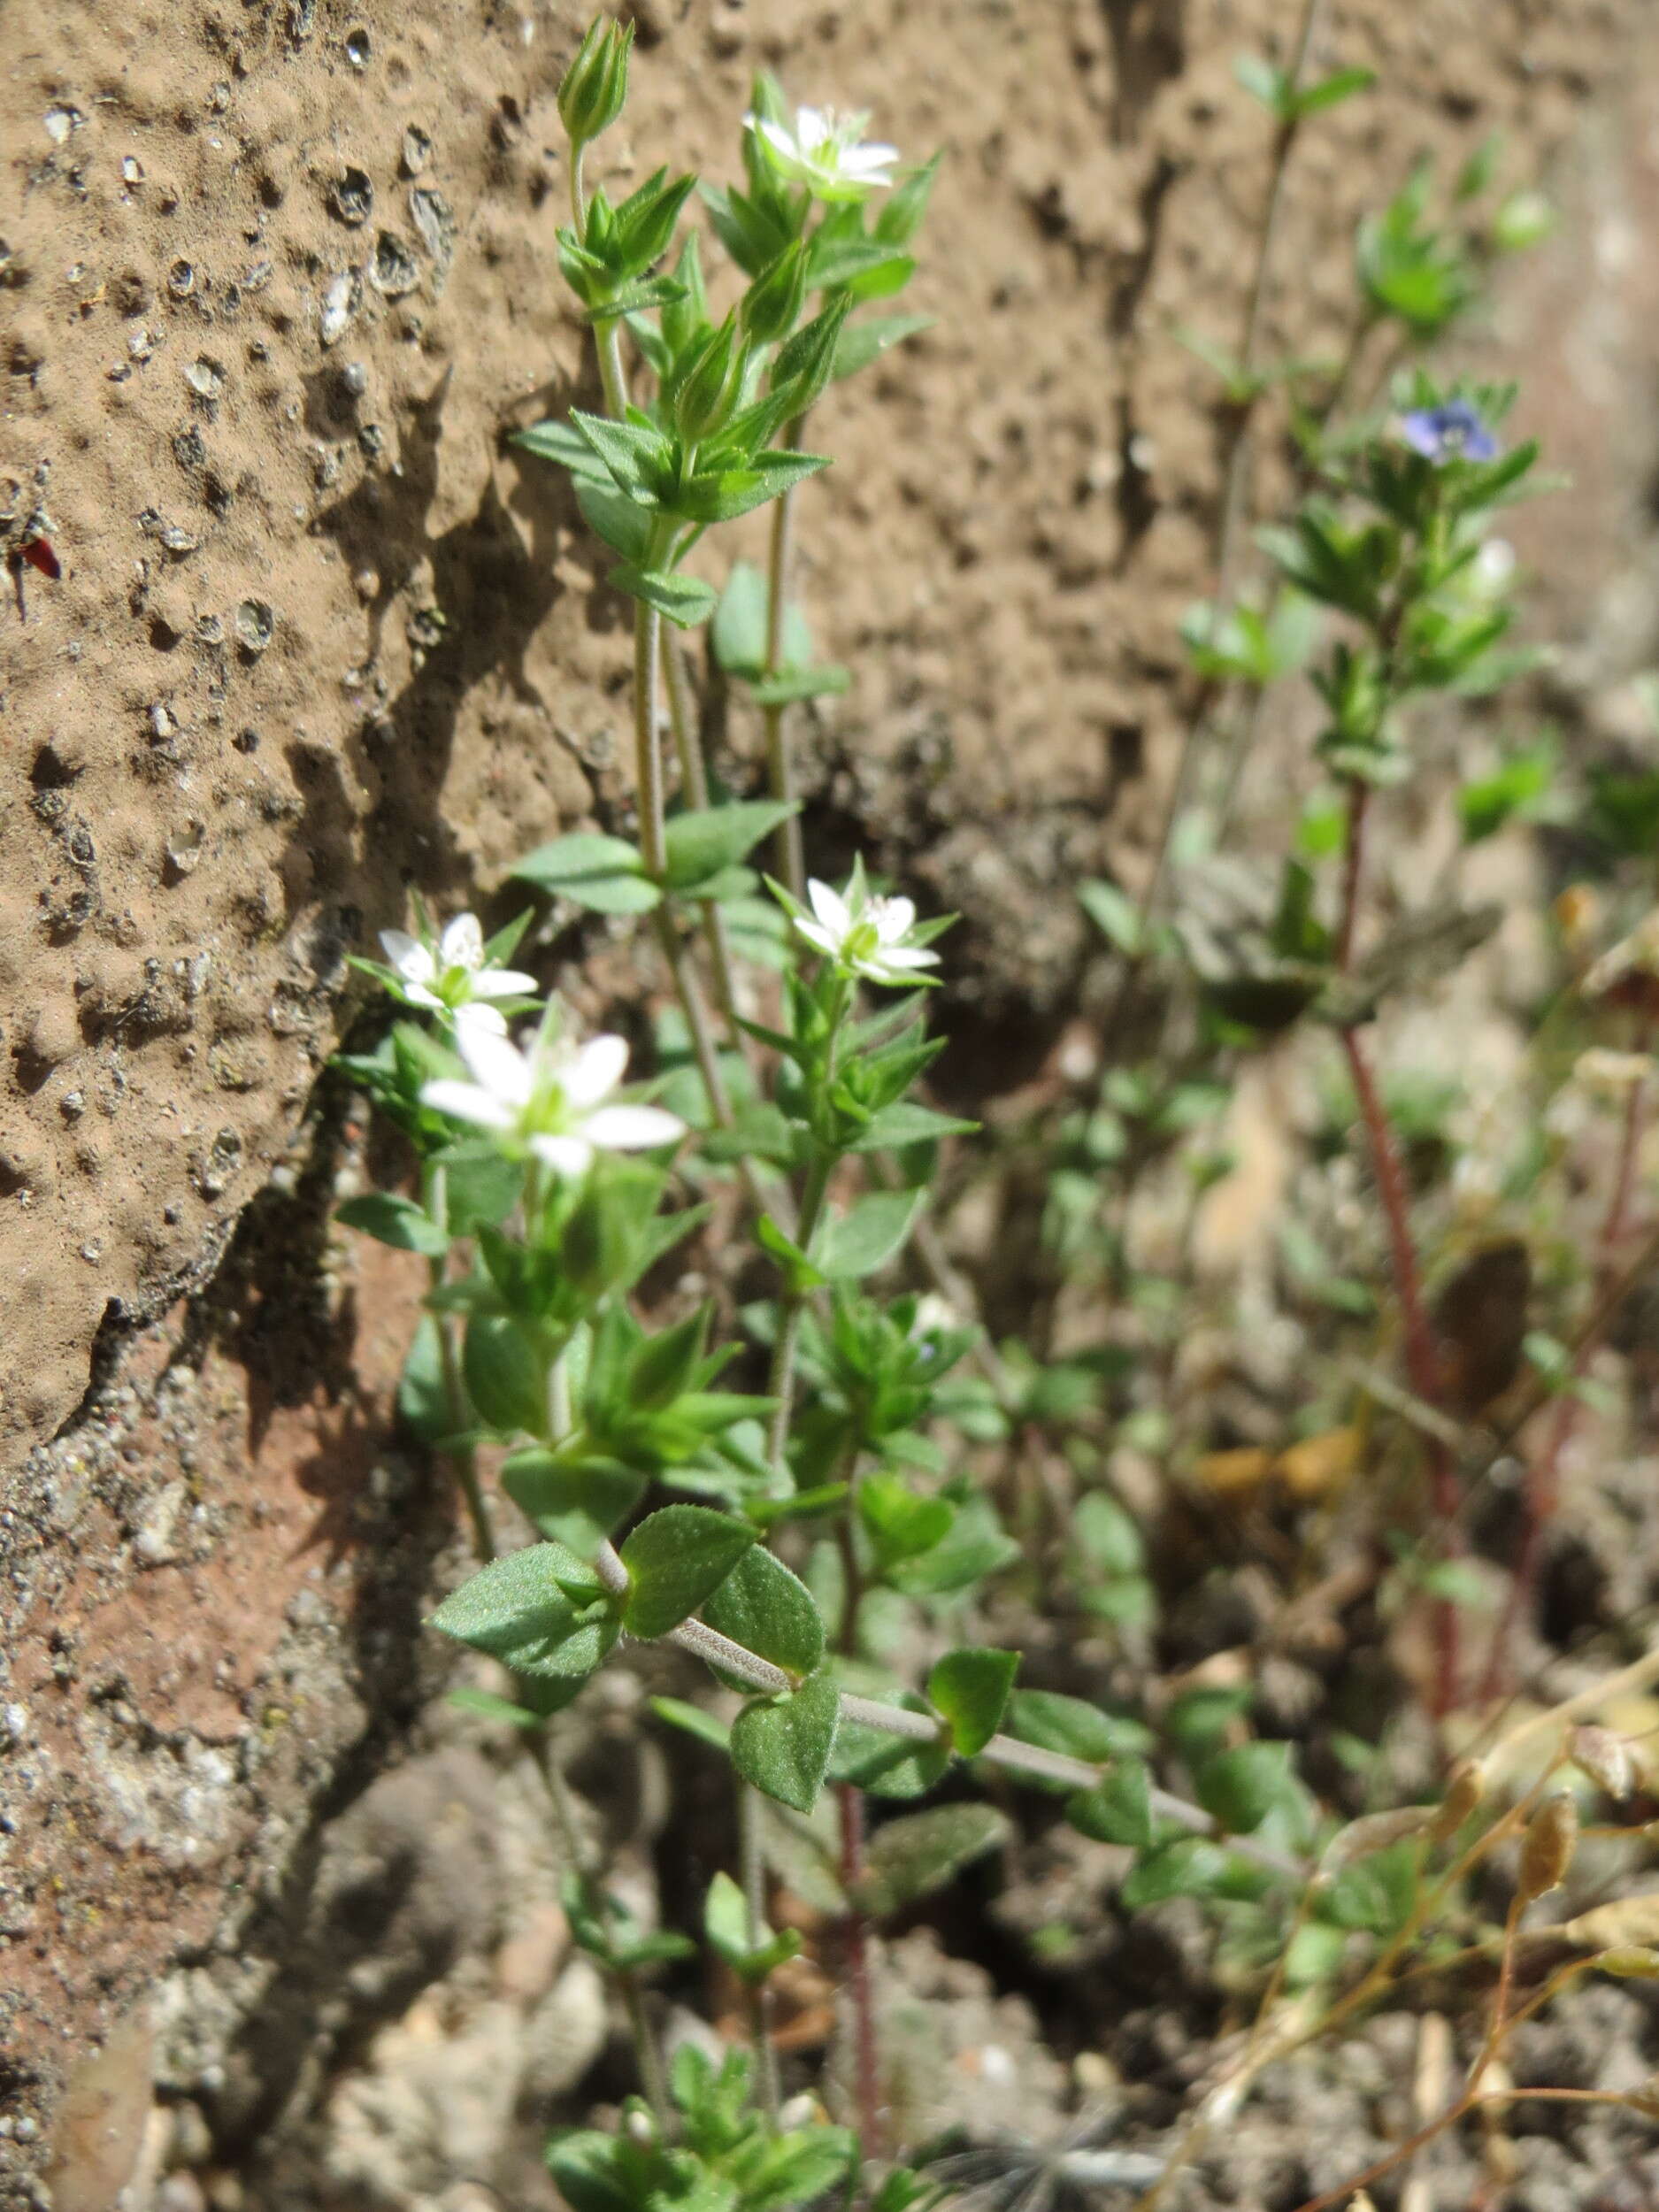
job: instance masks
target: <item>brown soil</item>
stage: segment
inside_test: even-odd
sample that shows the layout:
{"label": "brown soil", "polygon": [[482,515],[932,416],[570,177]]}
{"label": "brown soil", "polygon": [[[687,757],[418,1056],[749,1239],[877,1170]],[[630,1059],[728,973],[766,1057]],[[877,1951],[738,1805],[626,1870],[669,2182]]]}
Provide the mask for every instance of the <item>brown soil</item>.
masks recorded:
{"label": "brown soil", "polygon": [[[0,611],[0,1463],[14,1472],[1,1520],[0,1701],[23,1713],[2,1735],[0,2201],[27,2204],[63,2077],[173,1968],[219,1956],[212,2003],[173,2027],[171,2094],[204,2096],[269,1982],[235,1978],[250,1896],[271,1909],[254,1948],[279,1973],[331,1817],[367,1783],[419,1701],[421,1587],[446,1525],[419,1470],[388,1450],[387,1397],[416,1294],[406,1271],[340,1256],[321,1227],[342,1139],[305,1119],[351,1003],[345,957],[403,916],[411,883],[444,904],[493,894],[516,853],[589,816],[626,827],[623,615],[557,477],[503,448],[509,428],[567,405],[587,372],[549,254],[565,191],[552,96],[579,11],[301,0],[173,11],[61,1],[7,18],[0,89],[0,507],[46,509],[62,578],[22,572],[27,620]],[[751,69],[867,105],[906,147],[947,149],[917,302],[939,320],[906,358],[826,406],[822,436],[841,464],[803,501],[802,589],[824,649],[858,672],[807,736],[818,850],[863,844],[967,914],[959,1007],[980,1011],[971,1087],[990,1093],[1027,1073],[1071,1001],[1084,941],[1063,885],[1083,871],[1143,866],[1183,712],[1174,626],[1208,579],[1220,445],[1212,386],[1170,328],[1235,329],[1265,174],[1265,126],[1231,79],[1233,55],[1286,30],[1286,0],[637,0],[641,44],[627,127],[601,149],[621,175],[663,154],[726,173]],[[1659,62],[1641,0],[1349,1],[1329,10],[1326,53],[1380,69],[1386,90],[1323,123],[1297,160],[1285,227],[1275,342],[1305,353],[1339,343],[1352,227],[1425,150],[1448,164],[1502,127],[1518,180],[1571,147],[1571,219],[1538,274],[1509,289],[1495,358],[1542,372],[1526,406],[1589,480],[1571,515],[1522,540],[1581,646],[1568,676],[1593,722],[1617,725],[1619,679],[1649,651],[1647,235],[1659,184],[1636,122]],[[257,2131],[270,2084],[243,2082],[218,2116],[228,2139]],[[607,978],[628,976],[632,940],[543,946],[547,972],[605,946]]]}

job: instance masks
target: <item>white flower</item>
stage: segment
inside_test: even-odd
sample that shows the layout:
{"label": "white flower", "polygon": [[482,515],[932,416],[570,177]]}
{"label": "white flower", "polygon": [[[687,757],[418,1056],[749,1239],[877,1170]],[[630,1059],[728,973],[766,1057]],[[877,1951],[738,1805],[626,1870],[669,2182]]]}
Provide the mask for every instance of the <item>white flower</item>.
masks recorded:
{"label": "white flower", "polygon": [[799,107],[794,127],[752,112],[745,116],[745,127],[756,134],[770,165],[780,177],[806,185],[815,197],[826,202],[855,202],[864,198],[872,189],[889,188],[894,180],[890,173],[900,157],[897,148],[879,142],[856,142],[868,118],[867,111],[840,116],[832,108]]}
{"label": "white flower", "polygon": [[812,916],[796,910],[794,918],[795,930],[843,972],[876,984],[901,987],[918,981],[919,971],[938,964],[938,956],[927,949],[907,942],[916,922],[916,908],[908,897],[872,895],[866,889],[862,866],[857,864],[843,895],[816,879],[807,884]]}
{"label": "white flower", "polygon": [[464,1024],[503,1038],[507,1031],[505,1018],[489,1002],[536,991],[535,979],[528,974],[487,964],[485,939],[478,918],[469,911],[451,918],[434,944],[396,929],[380,933],[380,942],[405,1002],[448,1014],[459,1027]]}
{"label": "white flower", "polygon": [[472,1079],[437,1079],[425,1085],[422,1103],[498,1133],[564,1176],[576,1178],[587,1172],[597,1150],[645,1150],[675,1141],[686,1132],[680,1118],[654,1105],[603,1102],[622,1081],[629,1050],[622,1037],[603,1033],[580,1046],[560,1038],[550,1024],[543,1024],[526,1049],[476,1024],[458,1024],[455,1041]]}

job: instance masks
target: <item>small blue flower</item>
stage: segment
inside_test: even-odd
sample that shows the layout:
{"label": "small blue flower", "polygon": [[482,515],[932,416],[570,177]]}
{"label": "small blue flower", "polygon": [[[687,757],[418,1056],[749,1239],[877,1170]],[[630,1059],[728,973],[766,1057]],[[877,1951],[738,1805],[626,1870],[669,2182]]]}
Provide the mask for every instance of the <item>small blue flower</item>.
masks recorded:
{"label": "small blue flower", "polygon": [[1476,407],[1467,400],[1455,399],[1441,405],[1409,411],[1402,419],[1402,434],[1411,449],[1439,466],[1455,461],[1486,462],[1494,459],[1499,451],[1498,441]]}

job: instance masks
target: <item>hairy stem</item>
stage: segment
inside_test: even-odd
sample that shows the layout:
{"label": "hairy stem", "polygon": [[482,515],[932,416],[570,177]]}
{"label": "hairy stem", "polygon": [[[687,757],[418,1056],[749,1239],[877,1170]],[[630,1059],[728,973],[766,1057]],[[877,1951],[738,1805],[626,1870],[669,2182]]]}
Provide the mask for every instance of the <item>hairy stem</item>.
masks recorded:
{"label": "hairy stem", "polygon": [[[668,640],[664,657],[665,685],[671,726],[680,764],[685,797],[694,810],[706,810],[710,803],[707,771],[683,653],[678,641]],[[747,1041],[740,1025],[733,961],[724,917],[718,902],[703,902],[703,919],[716,997],[727,1025],[729,1038],[734,1048],[747,1055]]]}
{"label": "hairy stem", "polygon": [[[626,413],[628,394],[620,342],[620,319],[608,316],[595,324],[595,348],[607,413],[619,420]],[[587,232],[587,204],[583,181],[586,145],[580,142],[572,146],[570,167],[570,190],[573,227],[579,243],[585,242]]]}
{"label": "hairy stem", "polygon": [[[774,676],[784,664],[785,628],[793,540],[794,488],[789,488],[772,504],[767,567],[767,619],[765,674]],[[786,708],[772,704],[762,709],[770,787],[774,800],[793,803],[798,796],[786,727]],[[798,814],[792,814],[779,826],[774,841],[775,859],[780,880],[798,901],[805,898],[803,841]],[[790,426],[782,442],[786,449],[798,449],[804,428],[803,417]]]}
{"label": "hairy stem", "polygon": [[[775,1401],[768,1429],[767,1458],[774,1471],[784,1469],[793,1416],[795,1378],[795,1358],[806,1301],[804,1293],[791,1292],[783,1302],[767,1393]],[[820,1153],[809,1172],[795,1240],[803,1250],[808,1250],[821,1215],[829,1181],[830,1160]]]}
{"label": "hairy stem", "polygon": [[[797,1686],[795,1677],[694,1617],[682,1623],[664,1639],[764,1695],[785,1694]],[[1312,1864],[1248,1836],[1227,1835],[1202,1809],[1158,1787],[1152,1790],[1152,1809],[1194,1832],[1225,1842],[1228,1849],[1279,1876],[1300,1882],[1311,1875]],[[977,1755],[993,1766],[1082,1789],[1094,1786],[1110,1768],[999,1733]],[[945,1732],[946,1723],[937,1715],[890,1705],[844,1691],[840,1708],[842,1719],[907,1740],[937,1742]],[[615,1548],[608,1540],[601,1545],[593,1564],[601,1581],[613,1595],[626,1595],[629,1574]]]}

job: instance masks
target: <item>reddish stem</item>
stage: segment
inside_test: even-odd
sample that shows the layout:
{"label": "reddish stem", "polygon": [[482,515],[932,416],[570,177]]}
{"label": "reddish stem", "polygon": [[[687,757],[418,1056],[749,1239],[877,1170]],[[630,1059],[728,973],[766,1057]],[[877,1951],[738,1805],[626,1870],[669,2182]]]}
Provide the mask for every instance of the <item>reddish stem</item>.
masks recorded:
{"label": "reddish stem", "polygon": [[[862,2156],[866,2160],[880,2155],[882,2135],[879,2067],[869,1952],[869,1926],[864,1913],[850,1903],[841,1925],[848,1991],[853,2016],[857,2131]],[[864,1793],[852,1784],[837,1785],[841,1829],[840,1877],[843,1886],[849,1893],[863,1873],[864,1844]]]}
{"label": "reddish stem", "polygon": [[[1414,1393],[1429,1407],[1438,1407],[1441,1393],[1440,1362],[1422,1287],[1421,1270],[1410,1224],[1409,1191],[1394,1133],[1358,1030],[1350,1026],[1341,1032],[1342,1042],[1369,1145],[1389,1244],[1392,1279],[1402,1315],[1407,1371]],[[1363,878],[1369,787],[1356,780],[1350,783],[1341,907],[1335,945],[1336,966],[1345,972],[1350,963]],[[1459,1624],[1450,1599],[1438,1600],[1434,1617],[1436,1667],[1431,1711],[1441,1719],[1455,1706],[1459,1672]],[[1459,1499],[1450,1452],[1442,1439],[1432,1435],[1427,1440],[1432,1506],[1448,1545],[1455,1535]]]}

